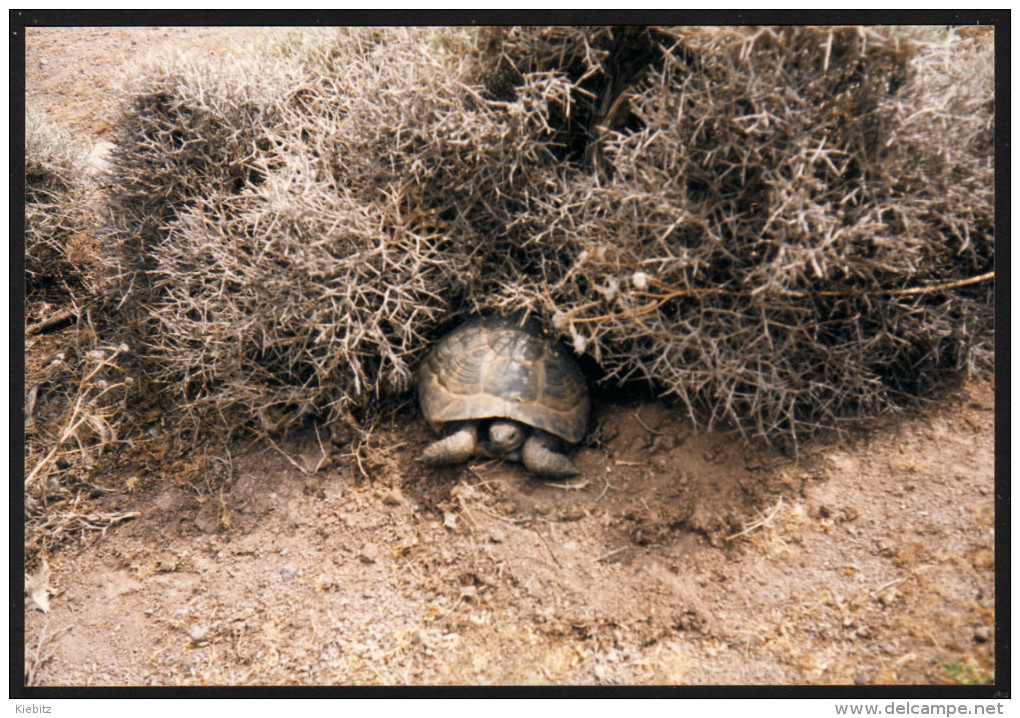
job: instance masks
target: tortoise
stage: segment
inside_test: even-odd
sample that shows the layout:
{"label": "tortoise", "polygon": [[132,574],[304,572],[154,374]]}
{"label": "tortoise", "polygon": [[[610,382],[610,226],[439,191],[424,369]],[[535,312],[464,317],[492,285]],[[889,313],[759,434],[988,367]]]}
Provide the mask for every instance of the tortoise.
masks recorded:
{"label": "tortoise", "polygon": [[520,461],[531,473],[548,478],[567,478],[580,473],[563,451],[565,446],[578,443],[586,433],[590,404],[586,381],[576,361],[559,342],[543,333],[537,323],[494,315],[470,319],[438,341],[419,370],[418,387],[421,410],[433,429],[444,436],[425,448],[421,460],[430,465],[460,464],[475,456]]}

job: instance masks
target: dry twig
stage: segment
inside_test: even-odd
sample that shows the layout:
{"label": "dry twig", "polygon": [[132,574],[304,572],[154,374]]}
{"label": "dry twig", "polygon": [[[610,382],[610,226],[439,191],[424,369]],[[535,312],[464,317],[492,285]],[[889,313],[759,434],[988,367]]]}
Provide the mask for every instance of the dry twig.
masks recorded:
{"label": "dry twig", "polygon": [[741,531],[725,537],[726,542],[742,536],[746,535],[755,530],[769,524],[778,514],[783,504],[783,500],[781,496],[775,506],[767,515],[756,521],[748,525]]}

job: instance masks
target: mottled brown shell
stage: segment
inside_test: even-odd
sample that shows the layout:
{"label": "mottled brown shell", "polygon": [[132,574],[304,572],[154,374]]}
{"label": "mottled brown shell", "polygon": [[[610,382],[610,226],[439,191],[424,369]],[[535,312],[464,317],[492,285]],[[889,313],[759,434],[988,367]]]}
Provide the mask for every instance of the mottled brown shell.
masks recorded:
{"label": "mottled brown shell", "polygon": [[419,371],[419,399],[424,416],[437,432],[450,421],[508,418],[548,432],[570,443],[578,443],[586,432],[590,403],[585,379],[573,357],[555,340],[545,336],[531,323],[522,327],[514,320],[498,317],[488,317],[469,321],[442,338],[433,348]]}

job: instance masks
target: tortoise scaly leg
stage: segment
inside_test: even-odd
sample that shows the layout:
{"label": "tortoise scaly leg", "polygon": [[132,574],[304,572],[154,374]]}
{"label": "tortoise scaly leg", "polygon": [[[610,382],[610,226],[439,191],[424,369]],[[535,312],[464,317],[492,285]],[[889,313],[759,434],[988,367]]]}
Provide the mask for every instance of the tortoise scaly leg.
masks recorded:
{"label": "tortoise scaly leg", "polygon": [[558,443],[554,438],[537,431],[525,443],[522,453],[522,461],[527,469],[538,476],[557,479],[569,478],[578,475],[579,471],[565,455],[554,449]]}
{"label": "tortoise scaly leg", "polygon": [[436,441],[425,448],[421,458],[424,463],[435,466],[442,465],[452,465],[465,462],[474,455],[477,445],[477,423],[465,423],[458,429],[444,438]]}

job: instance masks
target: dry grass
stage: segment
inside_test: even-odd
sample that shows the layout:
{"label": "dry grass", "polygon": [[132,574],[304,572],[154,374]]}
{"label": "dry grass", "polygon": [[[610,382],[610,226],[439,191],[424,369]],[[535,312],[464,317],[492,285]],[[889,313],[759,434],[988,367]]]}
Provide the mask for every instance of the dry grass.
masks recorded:
{"label": "dry grass", "polygon": [[77,507],[83,495],[94,490],[92,475],[105,453],[126,442],[120,434],[130,432],[128,403],[135,383],[124,367],[128,346],[107,347],[97,339],[88,318],[80,318],[75,332],[80,339],[36,370],[26,372],[26,477],[24,481],[25,501],[26,557],[43,556],[68,536],[104,528],[122,519],[80,512]]}
{"label": "dry grass", "polygon": [[730,422],[762,437],[793,442],[923,396],[948,374],[988,367],[991,347],[992,193],[992,90],[989,60],[902,28],[507,28],[472,31],[364,28],[277,34],[248,54],[217,64],[170,61],[153,64],[129,83],[117,143],[111,260],[148,372],[193,419],[274,433],[311,417],[340,422],[410,389],[420,352],[447,322],[482,309],[532,312],[602,368],[606,383],[646,382],[675,400],[701,427]]}

